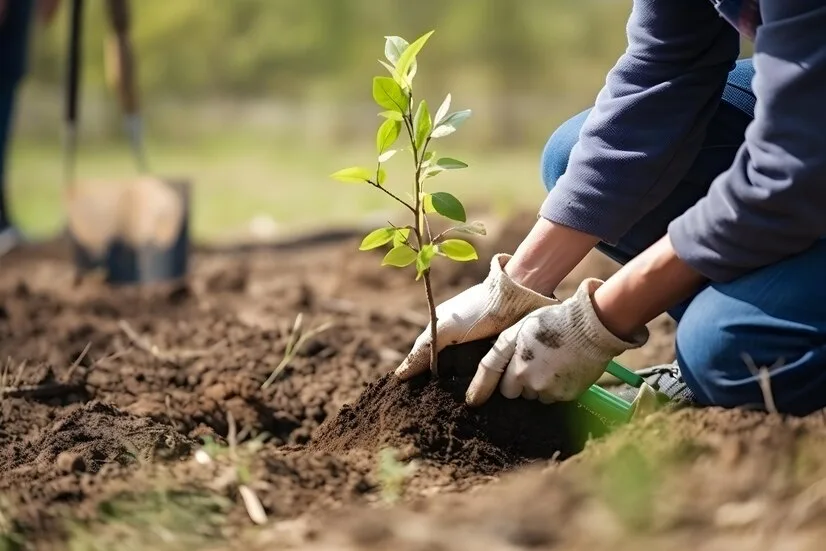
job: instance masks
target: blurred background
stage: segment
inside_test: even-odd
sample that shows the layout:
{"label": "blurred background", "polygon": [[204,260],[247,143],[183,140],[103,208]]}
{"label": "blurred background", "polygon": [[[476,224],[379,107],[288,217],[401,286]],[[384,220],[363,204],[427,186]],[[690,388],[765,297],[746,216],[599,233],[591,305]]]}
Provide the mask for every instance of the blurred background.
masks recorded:
{"label": "blurred background", "polygon": [[[158,175],[187,177],[194,185],[192,229],[196,240],[238,239],[312,227],[344,225],[370,217],[385,217],[392,205],[374,190],[332,182],[327,174],[345,166],[373,162],[377,109],[371,98],[371,77],[385,73],[376,60],[383,57],[384,35],[399,35],[411,41],[431,29],[436,31],[419,58],[416,93],[436,106],[449,91],[456,109],[472,108],[474,116],[455,134],[439,143],[439,152],[466,160],[471,168],[440,177],[438,186],[453,191],[469,205],[480,205],[505,215],[517,208],[536,208],[544,195],[539,174],[539,156],[547,138],[562,121],[591,105],[608,71],[625,47],[625,24],[632,0],[303,0],[142,0],[132,2],[133,36],[150,166]],[[30,236],[45,236],[61,230],[61,118],[68,7],[65,1],[51,26],[33,28],[29,68],[18,106],[9,169],[13,216]],[[107,24],[102,0],[88,0],[86,8],[78,173],[80,177],[129,177],[136,173],[123,130],[117,98],[106,86],[103,43]],[[408,186],[409,174],[407,158],[389,162],[390,185]]]}

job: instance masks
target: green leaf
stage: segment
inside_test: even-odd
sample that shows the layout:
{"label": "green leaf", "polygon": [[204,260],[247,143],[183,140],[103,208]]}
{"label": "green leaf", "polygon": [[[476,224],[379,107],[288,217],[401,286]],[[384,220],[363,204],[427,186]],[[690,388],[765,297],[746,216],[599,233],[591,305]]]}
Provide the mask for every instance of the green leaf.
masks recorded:
{"label": "green leaf", "polygon": [[398,139],[401,128],[401,122],[390,119],[386,119],[380,126],[377,132],[376,141],[377,152],[380,155],[390,147]]}
{"label": "green leaf", "polygon": [[454,196],[445,192],[437,192],[430,195],[430,200],[433,210],[444,217],[460,222],[466,222],[466,217],[465,210],[461,202]]}
{"label": "green leaf", "polygon": [[409,47],[409,43],[403,38],[396,36],[386,36],[385,51],[385,57],[394,67],[398,62],[403,52]]}
{"label": "green leaf", "polygon": [[395,76],[395,69],[393,66],[382,60],[378,60],[378,61],[381,65],[387,69],[391,76]]}
{"label": "green leaf", "polygon": [[395,155],[398,151],[399,150],[393,149],[386,151],[380,155],[379,154],[378,161],[379,163],[383,163],[387,161]]}
{"label": "green leaf", "polygon": [[431,178],[436,176],[446,170],[436,165],[431,165],[426,168],[423,173],[423,178],[426,179]]}
{"label": "green leaf", "polygon": [[422,100],[419,105],[414,118],[415,138],[416,147],[420,150],[429,136],[432,129],[432,123],[427,103],[425,100]]}
{"label": "green leaf", "polygon": [[486,229],[483,223],[478,221],[475,221],[470,223],[457,226],[451,229],[451,231],[455,231],[467,234],[483,236],[487,235]]}
{"label": "green leaf", "polygon": [[395,247],[406,243],[409,237],[410,233],[410,228],[400,228],[395,230],[393,241],[394,248]]}
{"label": "green leaf", "polygon": [[457,239],[448,239],[438,245],[438,253],[451,259],[457,261],[470,261],[478,259],[478,254],[472,245],[466,241]]}
{"label": "green leaf", "polygon": [[445,170],[450,170],[467,168],[469,166],[463,162],[456,159],[450,158],[444,157],[446,158],[441,158],[436,162],[436,166],[438,166]]}
{"label": "green leaf", "polygon": [[403,119],[403,114],[397,111],[384,111],[378,114],[378,115],[385,118],[401,122]]}
{"label": "green leaf", "polygon": [[425,244],[419,252],[416,259],[416,263],[417,275],[416,280],[419,280],[424,273],[426,271],[430,268],[433,257],[436,255],[436,247],[431,244]]}
{"label": "green leaf", "polygon": [[377,181],[376,183],[381,186],[386,180],[386,172],[384,169],[380,168],[377,171]]}
{"label": "green leaf", "polygon": [[438,126],[443,120],[446,116],[451,104],[452,99],[451,94],[448,93],[445,99],[438,109],[434,117],[434,126]]}
{"label": "green leaf", "polygon": [[461,124],[470,117],[472,110],[465,110],[453,113],[445,118],[433,131],[431,135],[432,138],[441,138],[454,133]]}
{"label": "green leaf", "polygon": [[409,74],[412,67],[416,60],[416,57],[430,37],[436,31],[430,31],[416,40],[406,48],[395,65],[396,71],[394,76],[396,81],[408,88],[412,82],[413,75]]}
{"label": "green leaf", "polygon": [[416,251],[406,245],[398,245],[389,251],[382,261],[382,266],[388,265],[398,267],[405,267],[415,262],[417,255]]}
{"label": "green leaf", "polygon": [[423,196],[422,205],[424,212],[427,214],[435,213],[436,212],[432,202],[432,195],[426,192]]}
{"label": "green leaf", "polygon": [[374,176],[374,172],[368,169],[360,167],[350,167],[338,171],[332,174],[330,177],[341,182],[352,183],[363,183],[369,181]]}
{"label": "green leaf", "polygon": [[423,177],[427,178],[428,171],[434,169],[433,160],[435,156],[435,151],[427,151],[424,156],[422,160]]}
{"label": "green leaf", "polygon": [[373,231],[364,238],[358,250],[364,251],[371,250],[382,246],[393,240],[396,232],[396,229],[392,227],[385,227]]}
{"label": "green leaf", "polygon": [[374,77],[373,82],[373,97],[377,104],[383,108],[399,112],[404,113],[408,105],[409,99],[397,82],[388,77]]}

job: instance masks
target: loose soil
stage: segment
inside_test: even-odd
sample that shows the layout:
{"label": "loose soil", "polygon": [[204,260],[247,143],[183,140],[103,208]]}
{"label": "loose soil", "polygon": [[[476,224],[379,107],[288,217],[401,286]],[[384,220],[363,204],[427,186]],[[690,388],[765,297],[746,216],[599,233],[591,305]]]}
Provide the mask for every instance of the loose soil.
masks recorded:
{"label": "loose soil", "polygon": [[[401,383],[391,373],[426,322],[421,290],[407,272],[379,268],[377,255],[355,253],[359,237],[344,234],[263,248],[195,251],[191,275],[185,281],[144,288],[110,288],[92,276],[76,278],[64,243],[29,248],[2,259],[0,269],[0,549],[369,549],[676,548],[762,548],[770,539],[755,536],[769,531],[797,550],[815,542],[826,501],[826,429],[820,416],[799,420],[748,412],[686,410],[658,415],[582,446],[584,436],[571,407],[494,397],[483,408],[469,409],[463,403],[465,388],[489,342],[474,343],[443,352],[441,376]],[[480,243],[480,263],[435,266],[435,285],[441,300],[483,279],[492,253],[513,251],[533,216],[517,216]],[[284,356],[298,314],[306,330],[331,321],[331,328],[310,339],[269,388],[260,387]],[[653,342],[627,361],[634,366],[671,360],[671,322],[657,320]],[[615,266],[591,256],[560,290],[566,296],[583,274],[607,277]],[[268,520],[257,527],[242,496],[253,494]],[[392,476],[405,464],[413,468],[397,487]],[[587,427],[592,436],[601,436],[600,426]]]}

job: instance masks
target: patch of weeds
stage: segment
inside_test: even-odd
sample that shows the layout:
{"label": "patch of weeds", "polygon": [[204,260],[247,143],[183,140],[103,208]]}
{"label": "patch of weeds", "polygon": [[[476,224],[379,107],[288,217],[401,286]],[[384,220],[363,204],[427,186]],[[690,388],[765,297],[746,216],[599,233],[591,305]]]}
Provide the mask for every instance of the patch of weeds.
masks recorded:
{"label": "patch of weeds", "polygon": [[792,483],[798,487],[807,486],[818,480],[826,478],[826,444],[823,438],[806,434],[802,434],[794,441],[791,469]]}
{"label": "patch of weeds", "polygon": [[593,483],[597,495],[617,516],[624,524],[634,529],[644,529],[650,527],[652,516],[657,508],[656,493],[660,477],[652,462],[633,444],[625,444],[610,455],[601,459],[592,471]]}
{"label": "patch of weeds", "polygon": [[418,466],[415,461],[406,463],[398,459],[398,450],[391,448],[384,448],[379,452],[378,461],[377,476],[381,490],[381,495],[383,500],[388,503],[392,503],[398,500],[401,496],[408,480],[415,472]]}
{"label": "patch of weeds", "polygon": [[309,340],[330,329],[333,325],[331,322],[325,323],[317,327],[304,331],[303,322],[303,314],[299,313],[296,318],[290,333],[284,356],[269,376],[261,386],[261,389],[265,389],[272,385],[293,360]]}
{"label": "patch of weeds", "polygon": [[693,439],[680,439],[666,449],[663,453],[660,461],[667,464],[676,466],[681,465],[688,465],[693,463],[705,455],[710,454],[713,450],[710,446]]}
{"label": "patch of weeds", "polygon": [[208,465],[216,461],[222,468],[212,485],[217,490],[227,490],[233,487],[237,492],[251,520],[256,524],[261,525],[266,523],[268,519],[263,506],[252,488],[253,480],[251,464],[256,455],[269,435],[262,434],[239,445],[239,437],[233,416],[228,414],[228,444],[224,446],[211,439],[204,439],[204,446],[195,452],[195,460],[202,465]]}
{"label": "patch of weeds", "polygon": [[13,510],[10,504],[0,495],[0,551],[16,551],[24,549],[25,540],[14,517]]}
{"label": "patch of weeds", "polygon": [[76,523],[69,526],[70,535],[68,547],[71,551],[111,551],[131,549],[175,550],[212,542],[221,537],[221,529],[233,502],[218,495],[185,491],[154,490],[147,492],[122,494],[100,504],[98,517],[94,522],[81,524]]}

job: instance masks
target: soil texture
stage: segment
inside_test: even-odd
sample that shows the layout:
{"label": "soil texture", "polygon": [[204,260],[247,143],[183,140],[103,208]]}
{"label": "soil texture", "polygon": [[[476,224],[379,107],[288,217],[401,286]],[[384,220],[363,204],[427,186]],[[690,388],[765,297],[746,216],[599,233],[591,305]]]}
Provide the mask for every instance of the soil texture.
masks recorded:
{"label": "soil texture", "polygon": [[[482,408],[465,407],[463,393],[490,341],[447,349],[440,358],[441,376],[402,383],[391,375],[427,321],[422,291],[409,272],[379,268],[379,254],[354,254],[360,239],[346,235],[259,248],[194,251],[192,273],[183,281],[148,287],[111,288],[92,276],[76,277],[65,243],[28,247],[3,258],[0,273],[0,549],[306,549],[476,549],[781,549],[821,548],[826,503],[826,428],[820,415],[794,420],[757,412],[690,409],[661,413],[585,445],[570,406],[504,399],[497,394]],[[493,253],[513,251],[534,218],[520,215],[481,241],[479,263],[434,266],[434,284],[440,301],[481,280]],[[654,323],[655,340],[635,359],[642,365],[672,359],[671,322]],[[583,275],[608,276],[614,267],[590,257],[558,292],[568,296]],[[282,361],[298,329],[308,333],[321,326],[285,365]]]}

